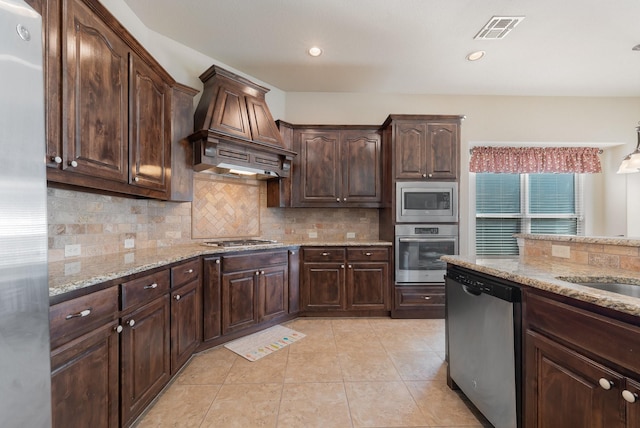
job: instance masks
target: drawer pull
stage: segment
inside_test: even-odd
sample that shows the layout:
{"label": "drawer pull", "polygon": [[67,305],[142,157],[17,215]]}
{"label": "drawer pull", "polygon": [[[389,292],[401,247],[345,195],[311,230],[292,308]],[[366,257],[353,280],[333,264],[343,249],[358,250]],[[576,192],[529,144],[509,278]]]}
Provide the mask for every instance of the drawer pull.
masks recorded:
{"label": "drawer pull", "polygon": [[179,301],[181,298],[182,297],[178,294],[174,296],[174,299],[177,301]]}
{"label": "drawer pull", "polygon": [[69,320],[75,318],[81,318],[90,315],[92,308],[89,308],[74,314],[70,314],[65,317],[66,320]]}
{"label": "drawer pull", "polygon": [[423,296],[423,299],[426,300],[430,300],[431,298],[431,296]]}
{"label": "drawer pull", "polygon": [[350,265],[349,263],[348,268],[351,269],[352,267],[351,263]]}
{"label": "drawer pull", "polygon": [[622,396],[626,402],[633,403],[637,401],[638,397],[638,395],[637,394],[632,392],[625,389],[625,390],[622,391]]}
{"label": "drawer pull", "polygon": [[117,333],[121,333],[123,331],[123,327],[120,325],[119,325],[113,329]]}
{"label": "drawer pull", "polygon": [[342,263],[341,268],[344,269],[345,267],[344,263],[343,265]]}
{"label": "drawer pull", "polygon": [[126,323],[131,327],[133,327],[135,324],[135,320],[133,319],[130,320]]}
{"label": "drawer pull", "polygon": [[373,254],[370,252],[365,252],[364,255],[366,256],[370,256]]}
{"label": "drawer pull", "polygon": [[194,272],[194,270],[192,269],[187,270],[185,273],[190,274]]}
{"label": "drawer pull", "polygon": [[215,262],[216,264],[220,264],[220,259],[216,259]]}
{"label": "drawer pull", "polygon": [[154,284],[147,285],[142,288],[146,289],[154,289],[158,287],[158,284],[156,283],[152,283]]}
{"label": "drawer pull", "polygon": [[605,390],[610,390],[614,384],[613,381],[604,378],[600,378],[598,382],[601,388],[602,388]]}
{"label": "drawer pull", "polygon": [[328,256],[331,254],[328,252],[324,252],[320,254],[323,256]]}

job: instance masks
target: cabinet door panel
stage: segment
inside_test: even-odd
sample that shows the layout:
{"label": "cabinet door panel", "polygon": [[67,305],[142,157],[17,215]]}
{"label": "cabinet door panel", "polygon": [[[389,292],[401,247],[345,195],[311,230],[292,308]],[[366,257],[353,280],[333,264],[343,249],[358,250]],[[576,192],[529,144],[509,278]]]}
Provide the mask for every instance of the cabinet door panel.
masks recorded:
{"label": "cabinet door panel", "polygon": [[156,190],[166,191],[168,187],[167,169],[170,153],[170,137],[168,121],[170,116],[170,104],[168,87],[157,74],[136,55],[131,54],[130,91],[130,150],[131,184]]}
{"label": "cabinet door panel", "polygon": [[222,275],[222,306],[223,310],[222,323],[222,335],[227,334],[251,326],[257,322],[256,293],[255,279],[257,276],[254,271],[247,272],[231,273]]}
{"label": "cabinet door panel", "polygon": [[305,203],[326,203],[333,204],[338,203],[342,181],[341,174],[339,132],[317,133],[309,132],[300,134],[300,160],[299,177],[299,187],[298,202],[304,206]]}
{"label": "cabinet door panel", "polygon": [[344,309],[345,302],[344,289],[344,280],[345,274],[343,264],[304,263],[303,278],[301,293],[303,309],[310,310]]}
{"label": "cabinet door panel", "polygon": [[210,127],[217,130],[249,139],[251,139],[251,133],[246,112],[244,95],[240,89],[232,86],[220,86],[216,99],[216,105],[214,108],[215,115],[212,119]]}
{"label": "cabinet door panel", "polygon": [[[635,427],[640,427],[640,401],[637,401],[633,403],[626,403],[626,410],[627,422],[626,427],[630,428]],[[640,382],[635,381],[627,378],[626,383],[626,389],[630,392],[640,396]]]}
{"label": "cabinet door panel", "polygon": [[199,282],[196,280],[171,293],[171,373],[175,374],[179,369],[190,357],[197,347],[200,342],[200,300],[198,291]]}
{"label": "cabinet door panel", "polygon": [[402,179],[406,178],[411,179],[423,178],[423,174],[426,174],[426,169],[424,165],[426,158],[426,123],[404,122],[399,122],[395,130],[395,140],[396,178]]}
{"label": "cabinet door panel", "polygon": [[347,309],[388,309],[388,263],[355,263],[349,265],[348,269],[347,288]]}
{"label": "cabinet door panel", "polygon": [[276,317],[287,313],[288,299],[288,267],[286,266],[278,266],[264,269],[260,275],[260,304],[261,304],[259,317],[260,321],[266,321]]}
{"label": "cabinet door panel", "polygon": [[123,425],[127,424],[140,414],[145,407],[162,389],[170,377],[170,321],[169,296],[165,295],[135,311],[123,320],[125,327],[122,333],[122,356],[121,360],[122,368],[122,391],[121,396],[122,406],[121,410]]}
{"label": "cabinet door panel", "polygon": [[[128,70],[128,49],[118,36],[92,14],[80,1],[67,0],[63,39],[63,88],[63,115],[62,120],[65,125],[63,139],[67,145],[67,158],[63,165],[67,171],[80,173],[127,183],[128,176],[128,124],[127,120],[128,100],[127,76]],[[78,166],[71,166],[71,162],[76,162]]]}
{"label": "cabinet door panel", "polygon": [[343,202],[357,203],[362,202],[381,202],[381,166],[380,135],[375,133],[364,135],[355,131],[346,131],[341,134],[341,142],[343,149],[343,190],[342,194]]}
{"label": "cabinet door panel", "polygon": [[253,140],[254,140],[274,145],[284,148],[284,144],[280,135],[280,132],[269,110],[265,101],[255,97],[247,96],[245,97],[246,101],[249,121]]}
{"label": "cabinet door panel", "polygon": [[[538,427],[624,427],[624,405],[620,397],[623,380],[622,376],[559,344],[534,332],[528,330],[526,334],[526,368],[525,399],[527,403],[527,426]],[[606,390],[599,386],[600,378],[612,381],[611,389]]]}
{"label": "cabinet door panel", "polygon": [[52,373],[51,382],[52,404],[52,427],[57,428],[78,427],[107,428],[115,428],[119,426],[118,403],[119,392],[118,335],[114,330],[118,322],[112,322],[54,350],[52,354]]}
{"label": "cabinet door panel", "polygon": [[446,123],[429,123],[427,126],[427,135],[430,151],[427,155],[427,173],[429,178],[436,179],[454,179],[457,177],[458,140],[458,125]]}

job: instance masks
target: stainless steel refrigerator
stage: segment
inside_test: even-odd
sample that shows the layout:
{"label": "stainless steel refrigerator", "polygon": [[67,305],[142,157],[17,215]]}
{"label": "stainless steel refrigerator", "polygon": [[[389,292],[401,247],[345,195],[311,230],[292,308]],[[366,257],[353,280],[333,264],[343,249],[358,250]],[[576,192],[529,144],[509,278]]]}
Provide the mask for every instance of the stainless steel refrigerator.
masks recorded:
{"label": "stainless steel refrigerator", "polygon": [[48,317],[47,238],[44,106],[42,55],[42,18],[22,0],[0,0],[0,151],[4,159],[0,166],[0,425],[4,428],[49,427],[51,423],[49,323]]}

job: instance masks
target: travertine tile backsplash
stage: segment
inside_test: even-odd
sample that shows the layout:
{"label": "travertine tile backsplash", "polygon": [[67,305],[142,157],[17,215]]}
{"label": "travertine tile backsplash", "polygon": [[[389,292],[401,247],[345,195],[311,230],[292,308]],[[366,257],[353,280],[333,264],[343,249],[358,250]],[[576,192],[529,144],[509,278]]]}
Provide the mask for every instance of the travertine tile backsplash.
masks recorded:
{"label": "travertine tile backsplash", "polygon": [[[110,196],[53,188],[48,188],[49,261],[65,260],[65,245],[81,244],[81,257],[129,251],[124,248],[125,239],[134,239],[135,248],[150,248],[189,243],[206,239],[237,237],[259,237],[281,241],[292,240],[302,242],[345,240],[348,232],[355,233],[355,240],[378,240],[378,209],[344,209],[266,208],[266,182],[246,179],[228,179],[212,176],[196,178],[194,204]],[[310,233],[316,233],[318,238],[309,238]],[[203,181],[211,187],[203,190]]]}

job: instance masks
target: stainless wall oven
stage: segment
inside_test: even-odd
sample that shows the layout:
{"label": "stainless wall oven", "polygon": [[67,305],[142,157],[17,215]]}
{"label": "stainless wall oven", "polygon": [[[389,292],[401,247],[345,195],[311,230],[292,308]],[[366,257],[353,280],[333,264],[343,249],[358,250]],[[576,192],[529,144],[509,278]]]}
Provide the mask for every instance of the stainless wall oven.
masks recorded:
{"label": "stainless wall oven", "polygon": [[401,223],[431,223],[435,222],[458,223],[458,183],[454,182],[428,182],[396,182],[396,222]]}
{"label": "stainless wall oven", "polygon": [[441,256],[458,254],[458,226],[445,224],[415,224],[411,225],[395,225],[395,283],[444,283],[444,277],[446,270],[446,263],[440,260]]}

